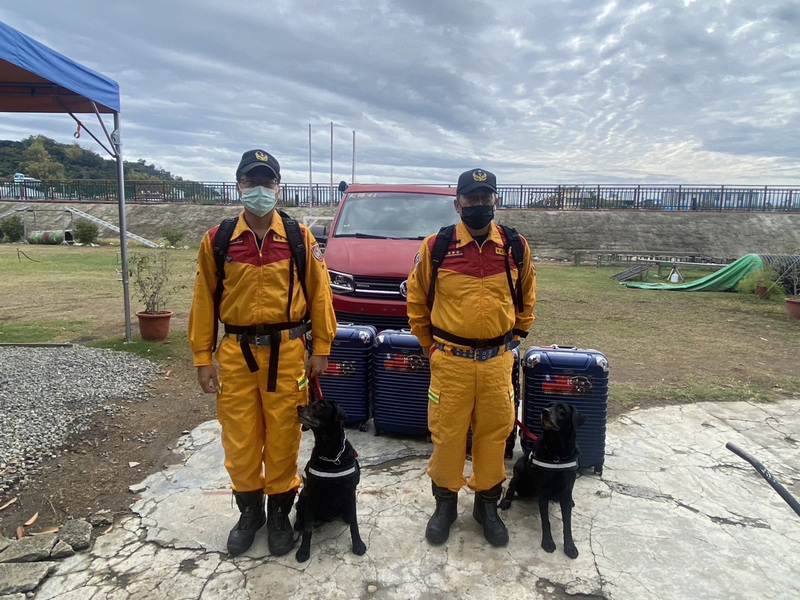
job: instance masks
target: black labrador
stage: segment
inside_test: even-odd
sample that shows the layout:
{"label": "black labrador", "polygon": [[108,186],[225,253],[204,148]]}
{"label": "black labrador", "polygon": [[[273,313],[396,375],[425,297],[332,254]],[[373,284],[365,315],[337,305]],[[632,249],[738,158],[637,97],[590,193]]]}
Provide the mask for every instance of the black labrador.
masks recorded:
{"label": "black labrador", "polygon": [[298,562],[309,560],[312,529],[315,524],[341,518],[350,526],[352,550],[355,555],[363,555],[367,548],[360,536],[357,520],[356,501],[356,489],[360,479],[360,468],[354,448],[346,438],[344,427],[346,413],[333,401],[317,401],[297,408],[298,418],[304,429],[309,429],[313,432],[315,441],[311,457],[305,467],[304,484],[296,505],[297,514],[294,529],[302,532],[302,542],[295,556]]}
{"label": "black labrador", "polygon": [[574,559],[580,554],[574,543],[572,535],[571,513],[574,505],[572,494],[577,474],[580,453],[576,441],[576,430],[585,423],[585,416],[572,406],[561,402],[555,402],[547,405],[542,411],[540,417],[544,433],[536,441],[532,452],[519,458],[513,469],[513,476],[499,508],[504,510],[509,508],[515,493],[522,497],[538,496],[542,528],[541,548],[552,554],[556,547],[552,536],[548,508],[551,501],[559,502],[563,521],[564,551],[567,556]]}

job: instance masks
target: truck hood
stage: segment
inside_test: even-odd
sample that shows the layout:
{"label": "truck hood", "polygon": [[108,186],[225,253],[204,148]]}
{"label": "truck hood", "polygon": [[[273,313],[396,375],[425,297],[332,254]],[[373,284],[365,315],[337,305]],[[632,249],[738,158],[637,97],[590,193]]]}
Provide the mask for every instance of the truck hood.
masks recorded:
{"label": "truck hood", "polygon": [[328,240],[325,252],[325,260],[329,269],[352,275],[406,278],[411,270],[414,258],[421,245],[421,240],[360,239],[356,238],[332,238]]}

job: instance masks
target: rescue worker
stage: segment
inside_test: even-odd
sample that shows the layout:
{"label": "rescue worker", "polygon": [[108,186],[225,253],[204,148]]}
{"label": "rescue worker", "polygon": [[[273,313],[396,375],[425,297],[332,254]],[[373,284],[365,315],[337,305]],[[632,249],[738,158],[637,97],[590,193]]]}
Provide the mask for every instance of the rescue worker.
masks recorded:
{"label": "rescue worker", "polygon": [[[275,556],[288,553],[294,542],[289,516],[300,480],[296,472],[302,429],[297,417],[297,407],[308,402],[307,380],[324,373],[336,327],[329,276],[320,248],[306,227],[301,228],[305,256],[305,279],[301,282],[289,242],[288,227],[274,208],[280,196],[280,165],[272,155],[262,150],[245,151],[236,171],[237,188],[243,208],[233,229],[225,256],[222,294],[217,309],[225,333],[216,352],[219,374],[211,359],[216,342],[215,294],[218,278],[214,254],[215,240],[222,226],[213,227],[204,236],[198,254],[198,266],[188,328],[188,335],[202,391],[217,394],[217,415],[221,426],[226,468],[241,516],[226,541],[229,555],[239,555],[251,547],[257,531],[267,522],[269,552]],[[305,333],[310,328],[313,346],[311,355],[306,359]],[[268,497],[265,515],[264,494]]]}
{"label": "rescue worker", "polygon": [[[428,423],[434,447],[427,471],[431,479],[436,508],[426,527],[426,539],[432,544],[444,543],[456,518],[458,493],[465,483],[475,492],[473,516],[483,527],[484,538],[495,547],[508,544],[508,531],[496,512],[506,474],[504,456],[506,440],[512,430],[515,418],[514,394],[511,376],[514,357],[512,350],[534,322],[535,274],[527,242],[520,236],[522,252],[521,269],[508,257],[502,230],[492,222],[498,201],[495,175],[480,168],[464,172],[459,178],[454,206],[460,218],[449,241],[433,287],[429,290],[434,271],[431,258],[437,235],[428,236],[423,242],[408,279],[407,307],[411,328],[430,360],[431,380],[429,395]],[[467,432],[471,425],[473,474],[467,482],[464,476]]]}

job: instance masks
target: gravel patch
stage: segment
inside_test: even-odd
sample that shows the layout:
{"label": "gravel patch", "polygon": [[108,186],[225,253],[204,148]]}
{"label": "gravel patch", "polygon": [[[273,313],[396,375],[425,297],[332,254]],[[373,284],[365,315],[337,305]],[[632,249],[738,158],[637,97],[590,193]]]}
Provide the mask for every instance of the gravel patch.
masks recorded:
{"label": "gravel patch", "polygon": [[109,401],[138,402],[149,397],[146,385],[159,370],[158,365],[130,354],[111,350],[74,346],[66,348],[0,347],[0,497],[25,481],[26,477],[44,458],[55,458],[70,435],[84,431],[88,428],[95,413],[103,411],[112,416],[116,409]]}

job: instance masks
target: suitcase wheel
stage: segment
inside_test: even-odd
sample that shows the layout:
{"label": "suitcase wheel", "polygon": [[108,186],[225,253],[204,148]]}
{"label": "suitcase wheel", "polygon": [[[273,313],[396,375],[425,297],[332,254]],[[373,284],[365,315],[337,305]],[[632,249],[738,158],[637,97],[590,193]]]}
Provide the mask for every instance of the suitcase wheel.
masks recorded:
{"label": "suitcase wheel", "polygon": [[368,431],[368,426],[367,422],[363,422],[358,426],[359,431],[364,432]]}
{"label": "suitcase wheel", "polygon": [[595,465],[594,468],[594,473],[602,477],[603,467],[602,465]]}

